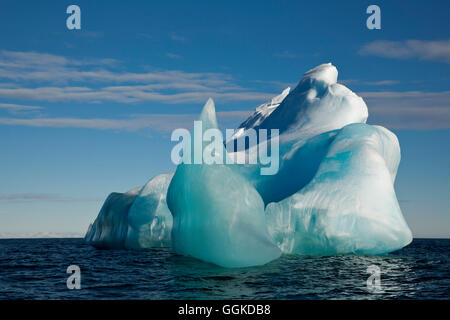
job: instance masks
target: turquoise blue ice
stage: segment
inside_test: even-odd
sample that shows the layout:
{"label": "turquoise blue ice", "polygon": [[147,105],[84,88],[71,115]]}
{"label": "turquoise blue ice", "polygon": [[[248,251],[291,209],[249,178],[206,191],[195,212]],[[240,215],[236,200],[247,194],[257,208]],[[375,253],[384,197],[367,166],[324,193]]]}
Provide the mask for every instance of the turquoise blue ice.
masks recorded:
{"label": "turquoise blue ice", "polygon": [[[282,252],[286,254],[383,254],[402,248],[412,241],[411,232],[403,217],[395,194],[394,183],[400,160],[400,146],[395,135],[384,127],[367,125],[368,109],[362,98],[337,82],[338,72],[332,64],[323,64],[307,72],[294,90],[287,90],[267,103],[260,106],[241,126],[232,139],[242,139],[248,129],[280,129],[280,161],[278,174],[272,175],[260,175],[260,165],[212,164],[179,164],[175,173],[157,176],[144,186],[123,194],[113,193],[108,197],[97,218],[86,233],[86,241],[96,246],[110,248],[147,248],[155,246],[171,246],[174,252],[226,267],[241,267],[264,264],[278,257]],[[204,129],[217,127],[214,105],[209,99],[200,116]],[[227,154],[224,149],[220,150],[222,157],[255,157],[256,147]]]}
{"label": "turquoise blue ice", "polygon": [[[248,180],[233,169],[234,164],[180,164],[177,169],[169,187],[167,198],[168,205],[174,219],[172,234],[172,248],[179,254],[190,256],[225,267],[238,267],[264,264],[279,257],[281,253],[280,249],[271,241],[265,223],[264,204],[260,195]],[[213,103],[210,99],[205,106],[200,117],[204,129],[218,128]],[[221,152],[225,156],[225,150],[222,146]]]}
{"label": "turquoise blue ice", "polygon": [[400,150],[396,136],[385,128],[359,123],[345,125],[334,138],[314,177],[307,185],[292,195],[278,202],[269,204],[266,209],[267,225],[273,240],[285,253],[320,254],[356,253],[361,254],[382,254],[399,249],[411,242],[412,235],[402,215],[393,186],[400,158]]}
{"label": "turquoise blue ice", "polygon": [[173,175],[173,173],[159,175],[151,179],[142,187],[137,188],[124,193],[113,193],[108,196],[96,220],[89,227],[85,240],[89,243],[98,247],[114,249],[117,248],[133,248],[170,247],[170,242],[172,226],[172,216],[167,206],[166,199],[167,189]]}

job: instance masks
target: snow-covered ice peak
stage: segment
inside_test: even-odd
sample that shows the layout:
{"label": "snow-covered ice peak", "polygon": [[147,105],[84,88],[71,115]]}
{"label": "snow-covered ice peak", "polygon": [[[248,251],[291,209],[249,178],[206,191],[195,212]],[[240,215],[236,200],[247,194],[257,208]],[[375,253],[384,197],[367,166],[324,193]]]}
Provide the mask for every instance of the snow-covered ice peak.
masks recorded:
{"label": "snow-covered ice peak", "polygon": [[323,81],[325,84],[329,85],[334,84],[337,82],[338,75],[338,71],[336,67],[330,63],[326,63],[315,67],[305,73],[301,81],[314,80],[319,81]]}
{"label": "snow-covered ice peak", "polygon": [[291,88],[288,87],[282,91],[282,93],[272,98],[268,101],[258,106],[252,114],[241,124],[236,132],[229,140],[233,140],[238,138],[248,129],[256,127],[268,117],[269,117],[272,112],[280,105],[285,98],[290,92]]}

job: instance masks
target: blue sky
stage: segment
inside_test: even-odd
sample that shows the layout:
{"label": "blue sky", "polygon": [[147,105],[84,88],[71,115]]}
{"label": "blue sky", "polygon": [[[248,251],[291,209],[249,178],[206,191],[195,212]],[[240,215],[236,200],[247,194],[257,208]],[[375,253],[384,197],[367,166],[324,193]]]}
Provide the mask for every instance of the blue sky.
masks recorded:
{"label": "blue sky", "polygon": [[[339,69],[339,80],[364,98],[369,108],[369,123],[386,126],[398,135],[403,153],[396,184],[397,194],[405,217],[416,237],[450,237],[450,142],[450,3],[446,1],[320,1],[193,1],[15,1],[1,2],[0,24],[0,235],[31,235],[36,233],[83,234],[98,212],[105,197],[112,191],[123,192],[143,184],[154,175],[175,169],[170,160],[170,131],[175,128],[189,126],[209,96],[214,97],[221,125],[234,128],[258,105],[288,86],[295,85],[305,71],[321,63],[332,62]],[[67,30],[66,25],[66,7],[75,3],[81,7],[81,30]],[[381,7],[381,30],[367,30],[365,9],[372,3]]]}

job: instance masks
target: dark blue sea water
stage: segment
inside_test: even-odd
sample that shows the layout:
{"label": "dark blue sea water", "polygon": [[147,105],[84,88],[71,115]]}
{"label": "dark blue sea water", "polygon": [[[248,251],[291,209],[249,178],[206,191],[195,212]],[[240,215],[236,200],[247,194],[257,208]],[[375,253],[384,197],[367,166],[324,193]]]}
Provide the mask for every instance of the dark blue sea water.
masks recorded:
{"label": "dark blue sea water", "polygon": [[[226,269],[174,254],[169,249],[135,250],[99,250],[85,244],[82,239],[0,239],[0,299],[450,299],[450,266],[449,261],[450,239],[416,239],[406,248],[385,256],[355,256],[351,255],[317,256],[286,255],[264,266],[238,269]],[[366,281],[369,276],[366,272],[369,265],[378,265],[381,271],[381,293],[371,293],[367,288]],[[66,285],[68,265],[77,264],[81,270],[81,290],[69,290]]]}

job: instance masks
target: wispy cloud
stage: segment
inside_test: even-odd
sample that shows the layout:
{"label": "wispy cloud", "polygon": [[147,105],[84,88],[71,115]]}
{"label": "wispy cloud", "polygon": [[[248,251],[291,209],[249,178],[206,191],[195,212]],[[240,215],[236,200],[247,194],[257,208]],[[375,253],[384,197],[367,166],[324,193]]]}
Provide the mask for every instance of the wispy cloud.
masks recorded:
{"label": "wispy cloud", "polygon": [[141,102],[146,101],[166,103],[170,104],[189,103],[203,103],[210,97],[221,102],[230,101],[257,101],[266,100],[274,94],[269,93],[257,92],[248,91],[222,92],[207,90],[201,90],[178,93],[164,93],[153,90],[143,86],[117,86],[115,87],[94,88],[82,87],[50,87],[28,88],[0,88],[0,96],[11,99],[22,99],[40,101],[48,101],[52,102],[59,101],[81,101],[91,103],[107,101],[126,103]]}
{"label": "wispy cloud", "polygon": [[[116,102],[122,103],[155,102],[168,104],[203,103],[210,97],[219,102],[232,101],[248,102],[250,111],[256,105],[269,99],[274,94],[252,90],[238,83],[230,75],[219,73],[192,73],[176,70],[145,71],[141,73],[123,71],[120,61],[112,59],[72,59],[48,53],[0,51],[0,80],[10,80],[0,84],[0,98],[55,102],[64,101],[76,101],[89,103]],[[450,129],[450,91],[436,92],[410,91],[406,92],[388,91],[358,93],[366,100],[369,110],[369,122],[388,126],[393,129]],[[138,130],[146,128],[160,132],[169,132],[175,128],[185,127],[189,128],[198,115],[190,114],[142,114],[119,118],[100,118],[44,117],[36,115],[32,118],[14,117],[0,117],[0,125],[64,128],[86,128],[102,130]],[[23,104],[1,103],[0,108],[17,115],[24,112],[37,112],[42,108],[33,103]],[[249,114],[245,111],[232,111],[218,114],[219,118],[241,121]],[[395,80],[366,81],[348,80],[349,83],[356,82],[374,86],[391,86],[399,83]],[[438,50],[427,56],[446,60],[441,42]],[[366,53],[375,51],[374,47],[366,48]],[[414,42],[408,46],[418,45]],[[384,53],[392,57],[392,53]]]}
{"label": "wispy cloud", "polygon": [[102,31],[87,31],[83,30],[85,31],[78,33],[77,34],[82,37],[93,38],[100,38],[104,36],[104,32]]}
{"label": "wispy cloud", "polygon": [[421,91],[381,91],[377,92],[359,92],[358,94],[366,98],[391,99],[400,99],[401,104],[408,104],[412,101],[407,101],[404,99],[419,99],[430,102],[437,103],[441,105],[448,105],[449,103],[450,91],[427,92]]}
{"label": "wispy cloud", "polygon": [[0,103],[0,109],[3,109],[7,111],[12,114],[21,114],[25,113],[36,112],[44,108],[38,106],[22,105],[16,104],[12,104]]}
{"label": "wispy cloud", "polygon": [[382,125],[392,129],[429,130],[433,130],[450,129],[450,91],[434,92],[412,91],[401,92],[393,91],[385,91],[383,92],[359,92],[358,95],[362,96],[366,102],[369,109],[369,123]]}
{"label": "wispy cloud", "polygon": [[297,55],[289,51],[286,50],[282,52],[275,53],[274,56],[280,58],[285,58],[292,59],[297,58]]}
{"label": "wispy cloud", "polygon": [[41,193],[23,193],[19,194],[0,194],[0,201],[40,201],[63,202],[81,202],[102,201],[103,199],[88,197],[81,198],[73,197],[69,197],[57,194]]}
{"label": "wispy cloud", "polygon": [[155,37],[154,35],[146,33],[138,33],[137,36],[138,37],[142,38],[147,39],[153,40]]}
{"label": "wispy cloud", "polygon": [[[431,130],[450,129],[450,91],[436,92],[410,91],[403,92],[393,91],[382,91],[378,92],[357,92],[365,100],[369,109],[369,123],[382,125],[392,129]],[[58,128],[84,128],[100,130],[133,131],[148,129],[161,133],[168,133],[177,128],[191,128],[193,123],[197,118],[199,114],[135,114],[127,117],[118,119],[61,117],[57,118],[16,118],[8,117],[0,118],[0,125]],[[249,116],[253,108],[249,106],[248,111],[230,111],[216,112],[220,123],[224,123],[233,121],[241,122]]]}
{"label": "wispy cloud", "polygon": [[365,84],[370,85],[377,86],[381,86],[396,85],[400,83],[399,81],[393,80],[382,80],[380,81],[371,81],[365,82]]}
{"label": "wispy cloud", "polygon": [[[84,128],[102,130],[135,131],[146,128],[162,133],[168,133],[177,128],[192,128],[194,120],[198,119],[198,114],[140,114],[138,115],[133,115],[128,118],[116,119],[92,118],[33,118],[29,119],[19,118],[0,118],[0,125],[37,127],[60,128]],[[226,111],[224,112],[217,112],[218,121],[241,121],[250,115],[251,111]]]}
{"label": "wispy cloud", "polygon": [[[162,70],[138,73],[134,72],[117,71],[115,67],[121,63],[113,59],[90,59],[78,60],[45,53],[0,51],[0,79],[12,81],[7,85],[0,86],[0,97],[11,99],[22,99],[38,101],[84,101],[90,103],[109,101],[128,103],[147,101],[152,101],[164,103],[202,103],[209,97],[222,101],[257,101],[267,99],[272,93],[257,92],[239,84],[229,75],[221,73],[191,73],[178,70]],[[171,58],[177,58],[176,54],[171,54]]]}
{"label": "wispy cloud", "polygon": [[374,41],[363,46],[359,51],[360,55],[370,55],[389,58],[405,59],[414,58],[437,61],[446,63],[450,63],[450,40],[432,41],[417,40],[395,41],[389,41],[377,40],[379,41]]}
{"label": "wispy cloud", "polygon": [[171,40],[179,42],[183,42],[183,43],[188,41],[188,38],[179,34],[173,33],[172,33],[169,35]]}
{"label": "wispy cloud", "polygon": [[181,59],[182,57],[181,55],[172,53],[168,52],[170,53],[166,53],[166,56],[172,59]]}
{"label": "wispy cloud", "polygon": [[388,86],[400,84],[400,81],[394,80],[388,80],[368,81],[364,81],[356,79],[342,79],[344,80],[339,80],[338,82],[345,85],[349,85],[356,84],[372,86]]}
{"label": "wispy cloud", "polygon": [[43,70],[49,68],[53,69],[59,67],[82,66],[109,66],[119,64],[118,60],[110,58],[94,59],[78,59],[68,58],[52,54],[35,52],[33,51],[24,52],[16,51],[0,50],[0,67],[6,68],[29,69],[39,69]]}

